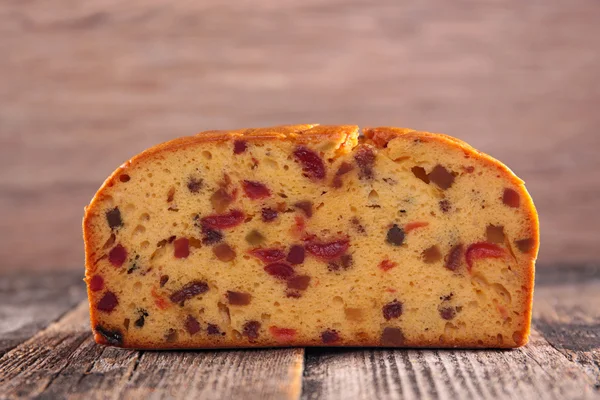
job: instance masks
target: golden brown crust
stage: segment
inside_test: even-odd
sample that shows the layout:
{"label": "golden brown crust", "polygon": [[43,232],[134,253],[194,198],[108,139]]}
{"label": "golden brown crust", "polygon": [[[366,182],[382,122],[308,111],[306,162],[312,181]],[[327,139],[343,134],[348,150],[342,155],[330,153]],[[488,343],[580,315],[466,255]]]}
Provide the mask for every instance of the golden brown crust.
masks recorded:
{"label": "golden brown crust", "polygon": [[[92,219],[100,210],[99,205],[106,195],[107,190],[132,166],[153,158],[161,158],[164,154],[210,142],[220,142],[237,140],[252,141],[281,140],[302,143],[319,142],[329,138],[341,143],[349,151],[359,143],[367,143],[383,149],[393,137],[402,136],[421,141],[436,141],[459,149],[465,153],[465,157],[477,159],[495,167],[513,183],[518,189],[531,223],[530,229],[534,243],[528,267],[525,286],[529,291],[522,308],[526,311],[526,319],[531,320],[535,262],[539,249],[539,220],[533,202],[522,181],[506,166],[492,157],[475,149],[461,140],[446,135],[417,131],[405,128],[381,127],[364,129],[363,136],[357,139],[358,127],[353,125],[343,126],[323,126],[312,124],[220,131],[206,131],[193,136],[180,138],[152,147],[129,160],[114,171],[104,183],[86,208],[83,223],[83,234],[86,258],[86,282],[88,283],[98,261],[94,249],[98,247],[93,238]],[[489,341],[473,340],[455,340],[451,343],[417,341],[409,342],[399,347],[472,348],[507,348],[515,347],[507,344],[502,345],[491,339]],[[153,343],[125,342],[124,347],[143,349],[182,349],[195,347],[182,341],[177,343]],[[381,347],[379,340],[369,341],[343,340],[331,346],[340,347]],[[205,347],[210,348],[226,348],[249,347],[247,341],[237,340],[229,340],[227,344]],[[527,324],[517,343],[517,347],[527,343],[531,328]],[[319,340],[312,341],[295,341],[292,346],[324,346]],[[282,343],[268,341],[253,343],[251,347],[287,346]],[[90,316],[93,327],[98,321],[96,308],[90,306]],[[95,340],[99,343],[108,344],[103,336],[95,332]],[[92,298],[92,293],[88,285],[88,298]]]}

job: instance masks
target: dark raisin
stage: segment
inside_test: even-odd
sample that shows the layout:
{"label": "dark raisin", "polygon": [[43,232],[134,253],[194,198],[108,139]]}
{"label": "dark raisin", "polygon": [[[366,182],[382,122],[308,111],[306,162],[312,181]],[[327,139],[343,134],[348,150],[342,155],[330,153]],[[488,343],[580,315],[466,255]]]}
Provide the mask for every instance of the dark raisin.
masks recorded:
{"label": "dark raisin", "polygon": [[394,224],[388,231],[387,233],[386,240],[389,244],[391,244],[395,246],[401,246],[403,243],[405,237],[405,233],[403,229]]}
{"label": "dark raisin", "polygon": [[205,293],[209,290],[207,283],[202,281],[192,281],[187,284],[177,291],[171,294],[169,298],[174,303],[179,304],[198,295]]}
{"label": "dark raisin", "polygon": [[248,293],[239,292],[231,291],[227,291],[227,297],[229,304],[234,305],[246,305],[250,304],[252,296]]}
{"label": "dark raisin", "polygon": [[269,275],[273,276],[278,279],[286,280],[292,277],[295,273],[293,268],[289,265],[281,262],[276,262],[278,263],[273,263],[268,265],[263,268]]}
{"label": "dark raisin", "polygon": [[243,335],[247,337],[251,342],[258,338],[259,336],[259,331],[261,327],[261,323],[257,321],[247,321],[243,326]]}
{"label": "dark raisin", "polygon": [[148,312],[146,310],[142,309],[140,309],[139,311],[138,309],[139,318],[135,321],[134,325],[139,328],[141,328],[144,326],[145,322],[145,318],[149,316]]}
{"label": "dark raisin", "polygon": [[342,268],[346,270],[350,268],[352,266],[353,260],[352,255],[348,254],[344,254],[346,255],[342,255],[340,259]]}
{"label": "dark raisin", "polygon": [[198,333],[201,329],[200,323],[192,315],[188,315],[186,320],[185,323],[185,328],[187,332],[191,335]]}
{"label": "dark raisin", "polygon": [[290,264],[295,265],[301,264],[304,262],[305,256],[305,250],[303,246],[299,245],[292,245],[286,259]]}
{"label": "dark raisin", "polygon": [[360,146],[355,152],[354,157],[358,165],[360,170],[359,177],[361,179],[373,179],[374,175],[373,169],[375,161],[375,154],[371,148],[364,146]]}
{"label": "dark raisin", "polygon": [[104,287],[104,281],[101,275],[95,275],[90,279],[89,283],[89,287],[91,291],[96,292],[102,290]]}
{"label": "dark raisin", "polygon": [[455,179],[454,175],[445,168],[438,164],[434,168],[429,174],[429,181],[435,184],[442,189],[445,190],[451,187]]}
{"label": "dark raisin", "polygon": [[439,313],[442,319],[448,320],[452,320],[456,315],[456,309],[453,307],[442,307],[444,308],[440,308]]}
{"label": "dark raisin", "polygon": [[449,201],[445,199],[439,202],[439,206],[441,210],[441,211],[445,213],[450,211],[451,207],[451,205]]}
{"label": "dark raisin", "polygon": [[458,244],[453,247],[446,258],[445,268],[446,268],[452,271],[456,271],[460,266],[463,253],[463,244]]}
{"label": "dark raisin", "polygon": [[192,177],[190,177],[187,184],[187,187],[191,193],[197,193],[202,189],[203,185],[203,180]]}
{"label": "dark raisin", "polygon": [[311,280],[310,276],[305,275],[301,275],[299,276],[293,277],[287,281],[287,287],[290,289],[305,291],[309,286]]}
{"label": "dark raisin", "polygon": [[169,279],[169,276],[167,275],[162,275],[160,278],[160,286],[161,288],[165,286]]}
{"label": "dark raisin", "polygon": [[233,151],[236,155],[244,153],[247,149],[247,144],[245,141],[241,140],[235,140],[234,143],[234,149]]}
{"label": "dark raisin", "polygon": [[387,320],[389,320],[400,317],[402,315],[403,311],[403,304],[396,299],[395,300],[383,306],[382,310],[384,318]]}
{"label": "dark raisin", "polygon": [[321,180],[325,178],[326,172],[324,163],[321,157],[314,151],[303,146],[298,146],[294,152],[294,156],[296,160],[302,165],[302,169],[306,177],[316,180]]}
{"label": "dark raisin", "polygon": [[120,211],[118,207],[115,207],[115,208],[106,212],[106,217],[108,224],[111,229],[115,229],[119,228],[124,225],[123,224],[123,223]]}
{"label": "dark raisin", "polygon": [[173,244],[174,244],[174,257],[180,259],[186,258],[188,257],[190,253],[189,246],[189,239],[185,238],[180,238],[176,240],[175,240]]}
{"label": "dark raisin", "polygon": [[293,206],[303,211],[305,215],[309,218],[312,217],[313,213],[313,205],[311,201],[302,201],[295,203]]}
{"label": "dark raisin", "polygon": [[120,330],[114,329],[108,329],[100,325],[96,325],[95,328],[96,333],[100,334],[107,344],[115,346],[123,346],[123,335]]}
{"label": "dark raisin", "polygon": [[263,208],[261,214],[262,212],[262,220],[265,222],[270,222],[277,218],[279,212],[271,208]]}
{"label": "dark raisin", "polygon": [[119,244],[113,248],[109,253],[109,260],[112,265],[116,267],[120,267],[124,264],[127,259],[127,250],[121,245]]}
{"label": "dark raisin", "polygon": [[401,346],[404,344],[405,338],[402,332],[399,328],[390,327],[386,327],[383,331],[381,337],[381,345],[391,347]]}
{"label": "dark raisin", "polygon": [[440,297],[440,300],[445,301],[449,301],[453,298],[454,294],[452,291],[449,295],[443,296]]}
{"label": "dark raisin", "polygon": [[130,177],[130,176],[126,174],[121,174],[119,178],[121,182],[125,183],[129,182],[131,178]]}
{"label": "dark raisin", "polygon": [[507,187],[504,191],[503,196],[503,203],[508,206],[514,208],[518,208],[520,204],[520,197],[518,193],[514,190]]}
{"label": "dark raisin", "polygon": [[342,176],[354,169],[354,168],[351,163],[346,162],[342,162],[339,167],[333,179],[332,186],[338,188],[342,187],[343,183],[342,180]]}
{"label": "dark raisin", "polygon": [[208,334],[211,335],[217,335],[221,334],[221,332],[218,326],[214,324],[208,324],[207,331]]}
{"label": "dark raisin", "polygon": [[414,166],[411,170],[415,177],[416,177],[421,180],[427,184],[431,183],[430,182],[429,178],[424,168],[418,166]]}
{"label": "dark raisin", "polygon": [[335,330],[328,329],[328,330],[322,332],[321,335],[321,339],[324,344],[329,344],[334,343],[339,341],[340,339],[339,333]]}
{"label": "dark raisin", "polygon": [[528,239],[524,239],[515,241],[515,243],[517,247],[520,251],[524,253],[528,253],[534,248],[534,244],[535,244],[534,240],[530,238],[526,238]]}
{"label": "dark raisin", "polygon": [[115,309],[118,304],[118,300],[116,296],[113,292],[107,291],[100,300],[97,304],[96,307],[98,310],[110,313],[111,312]]}
{"label": "dark raisin", "polygon": [[223,239],[223,235],[220,231],[208,228],[209,227],[203,227],[202,230],[203,236],[202,243],[206,245],[210,245],[215,244],[219,242]]}
{"label": "dark raisin", "polygon": [[364,227],[360,222],[360,221],[357,217],[353,217],[351,220],[351,222],[354,226],[356,230],[360,233],[366,233],[366,231]]}

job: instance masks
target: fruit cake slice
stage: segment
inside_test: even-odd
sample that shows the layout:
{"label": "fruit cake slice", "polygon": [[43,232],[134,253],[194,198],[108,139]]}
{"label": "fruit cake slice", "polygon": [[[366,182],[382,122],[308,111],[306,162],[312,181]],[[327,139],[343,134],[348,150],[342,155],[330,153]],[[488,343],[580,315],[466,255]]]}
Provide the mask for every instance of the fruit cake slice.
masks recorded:
{"label": "fruit cake slice", "polygon": [[92,325],[97,343],[132,348],[205,348],[291,346],[474,347],[516,347],[527,343],[530,327],[535,261],[538,250],[538,221],[536,211],[522,181],[500,162],[449,136],[396,128],[365,129],[360,137],[358,127],[301,125],[231,131],[211,131],[161,144],[135,157],[112,173],[87,208],[83,224],[86,252],[86,273]]}

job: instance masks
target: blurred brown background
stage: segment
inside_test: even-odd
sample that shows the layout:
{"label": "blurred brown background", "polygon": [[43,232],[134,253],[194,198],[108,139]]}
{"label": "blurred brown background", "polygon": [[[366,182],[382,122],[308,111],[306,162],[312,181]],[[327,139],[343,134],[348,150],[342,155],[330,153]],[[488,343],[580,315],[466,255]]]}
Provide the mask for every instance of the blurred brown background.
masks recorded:
{"label": "blurred brown background", "polygon": [[541,214],[542,234],[541,266],[599,260],[600,156],[600,9],[597,0],[514,0],[506,1],[444,0],[403,2],[395,0],[272,0],[233,2],[214,0],[165,2],[154,0],[3,0],[0,4],[0,226],[0,269],[84,267],[80,223],[84,206],[111,171],[135,153],[159,142],[204,130],[297,123],[392,125],[449,133],[504,161],[526,181]]}

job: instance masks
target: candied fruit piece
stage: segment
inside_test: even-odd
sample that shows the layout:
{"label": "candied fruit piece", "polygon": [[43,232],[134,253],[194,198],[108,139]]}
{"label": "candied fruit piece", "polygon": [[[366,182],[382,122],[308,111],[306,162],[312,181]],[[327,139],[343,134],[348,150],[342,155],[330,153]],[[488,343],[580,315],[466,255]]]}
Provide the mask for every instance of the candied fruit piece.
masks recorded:
{"label": "candied fruit piece", "polygon": [[250,304],[252,296],[248,293],[239,292],[231,291],[227,291],[227,298],[230,305],[246,305]]}
{"label": "candied fruit piece", "polygon": [[435,184],[442,189],[446,190],[451,187],[455,179],[454,175],[450,172],[444,167],[438,164],[434,168],[428,175],[430,182]]}
{"label": "candied fruit piece", "polygon": [[392,261],[388,259],[384,259],[379,265],[379,268],[384,271],[387,271],[397,266],[398,265],[396,262],[392,262]]}
{"label": "candied fruit piece", "polygon": [[300,201],[296,203],[293,206],[303,211],[305,215],[309,218],[312,217],[313,211],[313,205],[311,201]]}
{"label": "candied fruit piece", "polygon": [[168,192],[167,195],[167,203],[169,203],[173,202],[176,190],[175,187],[171,187]]}
{"label": "candied fruit piece", "polygon": [[471,271],[474,261],[479,259],[488,258],[501,258],[505,256],[505,252],[504,249],[495,244],[490,243],[486,242],[478,242],[480,243],[475,243],[469,246],[466,252],[466,258],[468,270]]}
{"label": "candied fruit piece", "polygon": [[425,263],[429,264],[437,262],[441,260],[442,259],[442,255],[438,247],[439,246],[434,245],[424,250],[422,254],[423,259]]}
{"label": "candied fruit piece", "polygon": [[321,157],[314,151],[306,147],[302,146],[298,146],[294,152],[294,156],[297,162],[298,162],[302,165],[302,169],[304,173],[304,176],[314,180],[320,180],[324,179],[326,174],[325,165]]}
{"label": "candied fruit piece", "polygon": [[386,240],[389,244],[391,244],[395,246],[401,246],[403,243],[405,237],[405,233],[403,229],[394,224],[388,231],[387,233]]}
{"label": "candied fruit piece", "polygon": [[217,335],[221,334],[220,328],[217,325],[213,324],[208,324],[207,329],[207,333],[210,335]]}
{"label": "candied fruit piece", "polygon": [[233,210],[226,214],[219,214],[207,216],[201,219],[202,226],[211,229],[225,229],[232,228],[242,223],[245,219],[245,215],[242,211],[238,210]]}
{"label": "candied fruit piece", "polygon": [[203,185],[203,180],[192,177],[190,177],[188,181],[187,186],[188,190],[192,193],[197,193],[202,189]]}
{"label": "candied fruit piece", "polygon": [[101,291],[104,287],[104,279],[99,275],[95,275],[90,279],[89,284],[89,286],[90,290],[94,292]]}
{"label": "candied fruit piece", "polygon": [[247,142],[242,140],[235,140],[234,143],[234,151],[233,149],[234,154],[238,155],[244,153],[247,149]]}
{"label": "candied fruit piece", "polygon": [[342,176],[346,174],[354,169],[353,165],[347,162],[342,162],[339,167],[333,179],[332,184],[333,187],[338,188],[342,187],[343,183],[342,178]]}
{"label": "candied fruit piece", "polygon": [[165,341],[168,343],[173,343],[177,341],[178,339],[178,334],[176,330],[172,328],[170,328],[165,335]]}
{"label": "candied fruit piece", "polygon": [[387,320],[389,320],[400,317],[402,315],[403,311],[403,304],[396,299],[391,302],[383,306],[382,310],[384,318]]}
{"label": "candied fruit piece", "polygon": [[292,277],[295,273],[293,268],[288,264],[279,262],[275,262],[268,265],[263,268],[269,275],[273,276],[278,279],[286,280]]}
{"label": "candied fruit piece", "polygon": [[115,309],[118,304],[118,300],[116,295],[113,292],[107,291],[100,300],[97,304],[96,307],[98,310],[110,313],[111,312]]}
{"label": "candied fruit piece", "polygon": [[405,233],[407,233],[413,230],[420,228],[425,227],[429,225],[429,222],[415,221],[416,222],[411,222],[406,224],[403,229]]}
{"label": "candied fruit piece", "polygon": [[448,200],[444,199],[439,202],[439,206],[441,211],[445,213],[450,211],[451,207],[451,204]]}
{"label": "candied fruit piece", "polygon": [[421,180],[427,184],[431,183],[425,169],[423,167],[415,166],[414,165],[411,170],[415,177]]}
{"label": "candied fruit piece", "polygon": [[118,207],[115,207],[115,208],[106,212],[106,217],[109,227],[114,230],[123,226],[123,223],[120,211]]}
{"label": "candied fruit piece", "polygon": [[529,253],[532,249],[533,251],[534,245],[535,243],[533,239],[529,238],[525,239],[523,239],[515,241],[515,243],[518,249],[523,253]]}
{"label": "candied fruit piece", "polygon": [[381,337],[381,345],[390,347],[403,346],[405,339],[403,332],[399,328],[391,327],[386,327],[383,331]]}
{"label": "candied fruit piece", "polygon": [[446,259],[445,268],[446,268],[452,271],[456,271],[460,266],[463,253],[463,248],[464,248],[462,244],[459,244],[452,247]]}
{"label": "candied fruit piece", "polygon": [[456,315],[456,311],[455,307],[443,307],[439,309],[439,311],[440,317],[445,320],[452,320]]}
{"label": "candied fruit piece", "polygon": [[236,254],[234,250],[227,244],[226,243],[222,243],[213,247],[213,252],[215,255],[220,261],[227,262],[234,260],[236,258]]}
{"label": "candied fruit piece", "polygon": [[167,275],[162,275],[160,278],[160,286],[161,288],[165,286],[169,279],[169,276]]}
{"label": "candied fruit piece", "polygon": [[304,262],[305,256],[305,250],[303,246],[299,245],[292,245],[286,259],[290,264],[295,265],[301,264]]}
{"label": "candied fruit piece", "polygon": [[324,331],[321,334],[321,339],[324,344],[329,344],[338,342],[340,340],[340,336],[338,332],[339,331],[329,329]]}
{"label": "candied fruit piece", "polygon": [[120,174],[119,180],[124,183],[126,183],[130,181],[131,177],[127,174],[122,174],[121,176]]}
{"label": "candied fruit piece", "polygon": [[120,244],[119,244],[113,248],[109,253],[109,260],[111,264],[115,267],[120,267],[124,264],[127,259],[127,250]]}
{"label": "candied fruit piece", "polygon": [[487,225],[486,230],[486,238],[488,242],[493,243],[501,244],[505,242],[504,226]]}
{"label": "candied fruit piece", "polygon": [[277,340],[281,342],[285,342],[292,341],[295,337],[297,333],[296,330],[288,328],[281,328],[274,326],[269,327],[269,331],[273,337]]}
{"label": "candied fruit piece", "polygon": [[332,260],[336,259],[345,253],[349,246],[349,242],[347,238],[329,242],[323,242],[311,241],[307,243],[305,247],[308,252],[314,256],[324,260]]}
{"label": "candied fruit piece", "polygon": [[278,215],[278,211],[271,208],[263,208],[261,211],[262,218],[263,222],[270,222],[276,219]]}
{"label": "candied fruit piece", "polygon": [[290,289],[298,290],[302,291],[306,290],[309,286],[311,280],[310,276],[304,275],[299,275],[301,276],[297,276],[290,278],[287,282],[287,287]]}
{"label": "candied fruit piece", "polygon": [[255,246],[259,245],[265,241],[266,239],[260,232],[256,230],[252,230],[246,235],[245,240],[251,245]]}
{"label": "candied fruit piece", "polygon": [[94,329],[96,333],[98,333],[104,339],[106,343],[115,346],[123,346],[123,335],[120,330],[114,329],[108,329],[100,325],[96,325]]}
{"label": "candied fruit piece", "polygon": [[285,253],[282,249],[272,248],[257,248],[249,251],[248,253],[264,262],[269,263],[281,260],[281,259],[285,258]]}
{"label": "candied fruit piece", "polygon": [[229,206],[233,201],[233,196],[228,193],[224,188],[220,188],[210,197],[210,201],[212,206],[217,213],[222,213],[226,211]]}
{"label": "candied fruit piece", "polygon": [[174,248],[174,257],[179,259],[183,259],[188,257],[190,253],[189,246],[189,239],[185,238],[179,238],[173,242]]}
{"label": "candied fruit piece", "polygon": [[261,327],[261,323],[257,321],[252,320],[247,322],[243,325],[243,335],[247,337],[251,342],[255,340],[259,337],[259,331]]}
{"label": "candied fruit piece", "polygon": [[516,208],[520,207],[520,197],[518,193],[514,190],[509,188],[505,188],[504,190],[503,197],[503,203],[509,207]]}
{"label": "candied fruit piece", "polygon": [[358,147],[355,151],[354,157],[360,170],[359,177],[361,179],[373,179],[374,174],[373,169],[375,162],[375,154],[372,149],[368,147],[363,145]]}
{"label": "candied fruit piece", "polygon": [[167,309],[171,306],[170,305],[165,298],[156,292],[155,288],[151,288],[151,294],[154,299],[155,304],[159,309],[163,310]]}
{"label": "candied fruit piece", "polygon": [[247,197],[254,200],[266,198],[272,194],[265,184],[255,181],[243,180],[243,190]]}
{"label": "candied fruit piece", "polygon": [[177,304],[181,304],[186,301],[196,296],[208,292],[209,288],[206,282],[200,281],[191,281],[185,285],[179,290],[171,294],[169,298],[171,302]]}
{"label": "candied fruit piece", "polygon": [[186,331],[191,335],[198,333],[201,329],[200,322],[199,324],[198,320],[191,315],[188,315],[185,324]]}

